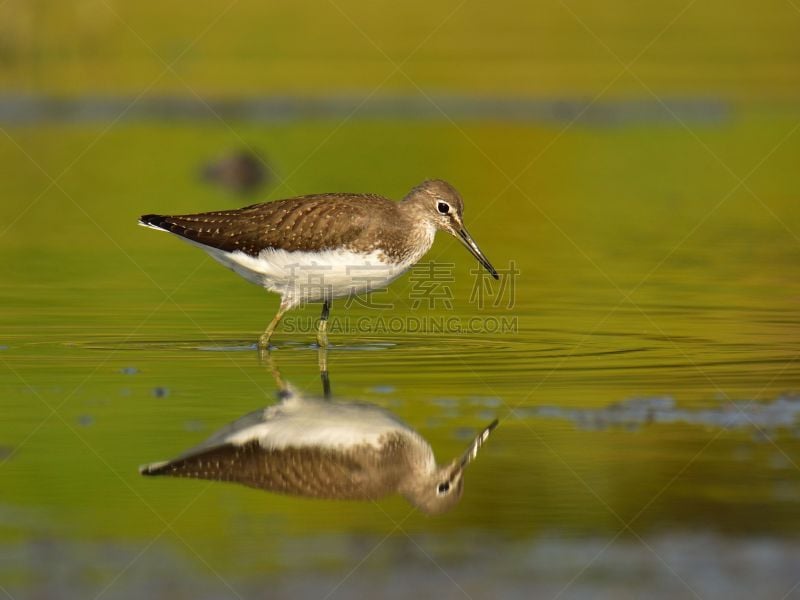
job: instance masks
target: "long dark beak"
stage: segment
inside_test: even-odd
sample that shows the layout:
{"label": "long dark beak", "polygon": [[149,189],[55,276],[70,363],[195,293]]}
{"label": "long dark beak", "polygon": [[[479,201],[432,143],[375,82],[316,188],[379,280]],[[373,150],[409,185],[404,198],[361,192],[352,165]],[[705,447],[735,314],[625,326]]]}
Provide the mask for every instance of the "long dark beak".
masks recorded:
{"label": "long dark beak", "polygon": [[475,459],[479,450],[495,427],[498,425],[499,421],[495,419],[495,420],[483,429],[470,445],[457,463],[456,471],[458,472],[462,471],[467,465]]}
{"label": "long dark beak", "polygon": [[484,255],[475,242],[464,227],[461,227],[458,231],[459,237],[463,244],[485,269],[492,275],[494,279],[498,280],[499,278],[498,274],[495,269]]}

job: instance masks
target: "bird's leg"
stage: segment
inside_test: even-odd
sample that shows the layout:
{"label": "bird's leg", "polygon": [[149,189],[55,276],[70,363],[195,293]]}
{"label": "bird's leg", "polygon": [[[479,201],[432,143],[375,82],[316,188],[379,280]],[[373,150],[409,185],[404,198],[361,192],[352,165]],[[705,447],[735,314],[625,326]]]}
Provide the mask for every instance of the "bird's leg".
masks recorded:
{"label": "bird's leg", "polygon": [[269,370],[274,379],[278,389],[276,394],[281,401],[291,396],[292,393],[290,388],[283,379],[279,369],[273,358],[271,353],[268,348],[259,348],[259,356],[260,360]]}
{"label": "bird's leg", "polygon": [[320,346],[318,350],[318,362],[324,398],[329,399],[331,395],[331,389],[327,365],[327,347]]}
{"label": "bird's leg", "polygon": [[330,300],[324,300],[317,334],[317,342],[320,347],[328,347],[327,330],[327,323],[330,311]]}
{"label": "bird's leg", "polygon": [[284,314],[288,309],[288,304],[281,302],[279,309],[277,313],[259,339],[259,348],[264,349],[268,348],[269,346],[270,339],[273,333]]}

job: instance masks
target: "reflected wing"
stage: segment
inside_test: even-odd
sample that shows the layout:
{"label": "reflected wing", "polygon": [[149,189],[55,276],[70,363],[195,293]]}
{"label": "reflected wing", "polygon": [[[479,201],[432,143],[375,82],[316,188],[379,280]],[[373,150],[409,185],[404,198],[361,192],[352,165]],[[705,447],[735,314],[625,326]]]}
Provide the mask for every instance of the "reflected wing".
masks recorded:
{"label": "reflected wing", "polygon": [[[369,470],[364,468],[364,461],[358,460],[352,454],[328,449],[291,447],[280,449],[264,449],[256,440],[240,446],[227,444],[205,450],[170,461],[148,465],[141,469],[142,475],[164,475],[200,479],[235,482],[252,487],[276,492],[310,497],[336,499],[362,499],[375,498],[391,490],[380,493],[370,483]],[[371,452],[366,447],[363,452]]]}
{"label": "reflected wing", "polygon": [[287,251],[304,250],[323,250],[335,247],[348,247],[372,224],[375,213],[396,210],[393,202],[380,196],[347,194],[321,194],[258,204],[235,210],[172,216],[160,215],[144,215],[139,219],[142,225],[171,232],[194,242],[229,252],[240,251],[255,257],[266,248],[282,249]]}

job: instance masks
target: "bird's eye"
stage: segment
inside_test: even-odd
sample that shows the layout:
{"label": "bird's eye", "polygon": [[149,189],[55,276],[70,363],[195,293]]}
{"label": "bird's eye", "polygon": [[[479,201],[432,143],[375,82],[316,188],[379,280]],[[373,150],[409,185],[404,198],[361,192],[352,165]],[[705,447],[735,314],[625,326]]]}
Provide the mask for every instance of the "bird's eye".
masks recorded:
{"label": "bird's eye", "polygon": [[438,493],[442,494],[447,492],[450,488],[450,486],[449,482],[444,482],[440,484],[439,484],[437,489]]}
{"label": "bird's eye", "polygon": [[437,210],[442,214],[448,214],[450,207],[447,203],[443,202],[438,202],[437,206]]}

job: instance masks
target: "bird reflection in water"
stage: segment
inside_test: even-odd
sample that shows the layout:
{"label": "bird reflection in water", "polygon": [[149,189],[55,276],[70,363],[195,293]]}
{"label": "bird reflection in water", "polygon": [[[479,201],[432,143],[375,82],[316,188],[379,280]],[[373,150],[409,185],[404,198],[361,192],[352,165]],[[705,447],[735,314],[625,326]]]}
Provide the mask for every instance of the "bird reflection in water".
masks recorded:
{"label": "bird reflection in water", "polygon": [[[463,491],[465,469],[497,424],[497,419],[481,430],[462,455],[443,466],[437,465],[431,447],[425,439],[387,410],[373,404],[336,402],[329,399],[305,397],[289,384],[283,382],[276,368],[272,369],[279,388],[279,403],[246,415],[216,433],[206,441],[173,460],[149,464],[140,469],[141,475],[160,475],[235,482],[273,492],[316,498],[356,500],[372,500],[398,493],[423,512],[433,514],[445,512],[457,504]],[[320,364],[328,395],[326,361],[321,357]]]}

